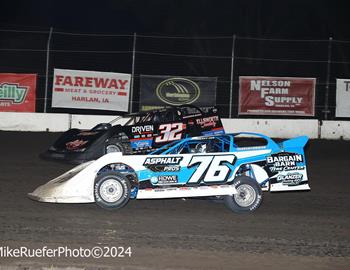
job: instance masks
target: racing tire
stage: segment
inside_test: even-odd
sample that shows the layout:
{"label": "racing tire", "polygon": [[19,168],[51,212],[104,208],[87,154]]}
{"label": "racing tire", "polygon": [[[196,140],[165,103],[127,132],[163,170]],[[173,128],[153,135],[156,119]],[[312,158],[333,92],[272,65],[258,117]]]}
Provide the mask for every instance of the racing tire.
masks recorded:
{"label": "racing tire", "polygon": [[120,142],[114,141],[112,140],[106,144],[105,149],[105,154],[116,152],[119,152],[124,153],[125,151],[123,144]]}
{"label": "racing tire", "polygon": [[113,172],[107,172],[99,175],[96,179],[94,187],[94,196],[96,204],[103,208],[111,210],[118,209],[124,207],[128,202],[130,198],[131,194],[131,187],[130,182],[127,178],[120,174]]}
{"label": "racing tire", "polygon": [[232,195],[224,196],[224,202],[227,207],[232,211],[236,213],[250,213],[255,211],[261,205],[262,201],[262,191],[258,183],[254,179],[247,176],[239,176],[234,179],[233,184],[237,191],[237,194]]}

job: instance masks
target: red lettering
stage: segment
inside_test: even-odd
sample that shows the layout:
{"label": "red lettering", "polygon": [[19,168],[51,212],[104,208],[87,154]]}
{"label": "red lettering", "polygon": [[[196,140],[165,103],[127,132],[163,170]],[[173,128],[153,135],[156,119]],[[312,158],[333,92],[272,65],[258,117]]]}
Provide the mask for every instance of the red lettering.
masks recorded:
{"label": "red lettering", "polygon": [[63,85],[66,85],[73,86],[72,78],[70,76],[66,76],[64,79]]}
{"label": "red lettering", "polygon": [[84,78],[82,77],[75,77],[75,82],[74,86],[78,86],[83,87],[83,82]]}
{"label": "red lettering", "polygon": [[56,75],[55,78],[55,85],[61,85],[62,81],[64,77],[65,76],[60,75]]}
{"label": "red lettering", "polygon": [[114,79],[113,78],[110,82],[109,87],[110,88],[118,89],[118,85],[116,80]]}
{"label": "red lettering", "polygon": [[85,87],[92,87],[93,78],[89,77],[86,77],[85,80]]}
{"label": "red lettering", "polygon": [[107,86],[107,82],[108,84],[109,79],[99,78],[94,78],[96,88],[106,88]]}
{"label": "red lettering", "polygon": [[128,80],[121,80],[119,79],[118,81],[120,85],[120,89],[123,90],[125,90],[125,87],[128,82]]}

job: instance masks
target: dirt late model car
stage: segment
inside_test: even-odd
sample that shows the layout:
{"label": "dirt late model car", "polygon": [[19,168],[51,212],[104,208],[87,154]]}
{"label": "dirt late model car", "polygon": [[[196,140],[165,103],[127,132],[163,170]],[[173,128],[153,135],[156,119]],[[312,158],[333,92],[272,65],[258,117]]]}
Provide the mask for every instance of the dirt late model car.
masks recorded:
{"label": "dirt late model car", "polygon": [[[205,113],[202,109],[189,105],[174,107],[142,113],[136,113],[117,118],[109,123],[102,123],[89,130],[71,129],[61,135],[51,147],[45,152],[40,155],[43,159],[53,159],[65,161],[70,163],[77,164],[96,159],[107,153],[114,152],[121,152],[125,154],[143,154],[148,153],[170,142],[193,136],[224,134],[224,129],[220,118],[216,113],[216,108],[209,108]],[[111,125],[117,121],[126,122],[122,124]]]}
{"label": "dirt late model car", "polygon": [[27,196],[33,199],[43,202],[62,203],[95,203],[107,209],[115,209],[123,207],[131,199],[152,199],[198,197],[208,197],[215,196],[222,199],[229,209],[235,212],[251,212],[257,209],[262,201],[262,191],[284,191],[309,190],[304,150],[308,138],[304,136],[277,143],[269,137],[254,133],[239,133],[233,134],[187,138],[167,145],[147,155],[124,155],[120,152],[107,154],[97,160],[82,164],[41,186]]}

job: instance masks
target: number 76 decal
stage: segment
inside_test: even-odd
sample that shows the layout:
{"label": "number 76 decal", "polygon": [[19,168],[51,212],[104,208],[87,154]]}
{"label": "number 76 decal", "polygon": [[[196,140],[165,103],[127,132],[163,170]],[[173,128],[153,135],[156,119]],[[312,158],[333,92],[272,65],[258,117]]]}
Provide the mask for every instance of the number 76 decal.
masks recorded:
{"label": "number 76 decal", "polygon": [[215,156],[204,155],[200,156],[193,156],[188,165],[187,168],[191,168],[197,165],[198,166],[191,177],[187,183],[191,183],[193,184],[202,181],[209,183],[212,182],[226,182],[229,177],[236,159],[235,155],[221,155]]}

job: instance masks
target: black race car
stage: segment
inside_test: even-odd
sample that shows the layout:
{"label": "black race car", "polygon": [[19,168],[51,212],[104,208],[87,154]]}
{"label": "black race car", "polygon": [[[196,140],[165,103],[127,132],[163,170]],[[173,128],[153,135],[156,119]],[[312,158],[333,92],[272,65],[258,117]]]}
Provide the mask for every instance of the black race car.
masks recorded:
{"label": "black race car", "polygon": [[[185,106],[174,107],[142,113],[129,114],[115,119],[109,123],[100,123],[90,130],[70,129],[60,136],[54,144],[45,152],[40,155],[43,159],[53,159],[65,161],[71,163],[82,163],[87,161],[96,159],[107,153],[114,152],[121,152],[124,154],[146,154],[170,142],[190,137],[203,135],[207,136],[225,133],[220,117],[217,114],[216,108],[207,109],[205,112],[201,109],[194,106],[184,105]],[[127,118],[126,123],[122,125],[118,124],[114,125],[112,124],[125,119],[120,118]]]}

